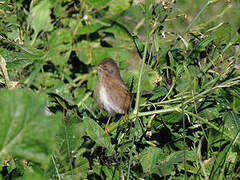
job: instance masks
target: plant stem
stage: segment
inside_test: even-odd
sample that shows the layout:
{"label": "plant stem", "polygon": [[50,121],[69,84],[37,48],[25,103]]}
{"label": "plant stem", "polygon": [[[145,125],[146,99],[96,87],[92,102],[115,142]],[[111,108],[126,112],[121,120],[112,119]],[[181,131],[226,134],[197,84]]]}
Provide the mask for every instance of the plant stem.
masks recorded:
{"label": "plant stem", "polygon": [[216,2],[219,0],[213,0],[211,1],[207,0],[207,1],[198,13],[193,19],[189,25],[187,27],[181,36],[183,37],[189,30],[191,27],[200,16],[202,13],[208,6],[208,5]]}
{"label": "plant stem", "polygon": [[[143,58],[140,65],[139,76],[137,88],[136,101],[135,107],[133,113],[134,116],[135,114],[135,119],[137,118],[139,109],[140,95],[141,91],[141,87],[143,72],[144,67],[146,59],[149,43],[150,32],[149,31],[150,20],[149,15],[149,8],[150,2],[149,0],[145,0],[145,20],[146,38],[144,51]],[[132,152],[134,144],[135,138],[133,138],[132,143],[132,147],[129,153],[130,159],[128,165],[127,180],[129,180],[130,175],[130,171],[132,162]],[[136,128],[134,130],[134,135],[135,137]]]}
{"label": "plant stem", "polygon": [[146,38],[144,52],[142,61],[139,63],[141,63],[139,72],[139,76],[137,88],[136,101],[135,107],[133,113],[136,116],[136,118],[139,110],[140,95],[141,91],[141,87],[143,71],[146,58],[149,44],[149,35],[150,37],[149,30],[150,19],[149,16],[149,0],[146,0],[145,3],[145,24],[146,34]]}
{"label": "plant stem", "polygon": [[212,128],[221,133],[222,133],[231,140],[232,140],[234,139],[225,132],[226,131],[221,131],[217,126],[210,122],[206,119],[199,116],[191,112],[189,112],[185,110],[184,109],[184,113],[196,118],[208,125]]}

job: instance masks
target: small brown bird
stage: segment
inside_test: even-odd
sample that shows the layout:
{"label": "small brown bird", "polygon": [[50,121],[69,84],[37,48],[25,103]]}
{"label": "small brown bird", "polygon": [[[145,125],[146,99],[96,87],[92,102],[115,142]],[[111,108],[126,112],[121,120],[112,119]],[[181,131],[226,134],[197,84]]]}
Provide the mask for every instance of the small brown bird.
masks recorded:
{"label": "small brown bird", "polygon": [[127,111],[129,108],[131,101],[131,96],[129,91],[127,87],[124,83],[120,75],[120,71],[117,65],[113,59],[109,58],[105,58],[99,62],[98,67],[98,76],[99,78],[94,90],[94,97],[96,100],[100,108],[104,110],[110,114],[110,116],[105,127],[105,132],[108,132],[108,125],[110,121],[111,117],[117,114],[125,114],[125,120],[127,120]]}

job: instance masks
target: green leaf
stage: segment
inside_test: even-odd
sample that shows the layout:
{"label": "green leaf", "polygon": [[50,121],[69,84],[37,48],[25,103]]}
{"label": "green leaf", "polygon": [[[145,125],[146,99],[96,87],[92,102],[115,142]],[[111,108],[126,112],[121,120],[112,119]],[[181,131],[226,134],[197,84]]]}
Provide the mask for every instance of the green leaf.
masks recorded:
{"label": "green leaf", "polygon": [[36,60],[41,59],[43,57],[43,53],[40,51],[33,49],[33,51],[29,49],[23,48],[23,52],[19,52],[9,51],[4,49],[0,50],[1,55],[3,56],[6,61],[8,71],[9,70],[10,70],[22,68],[32,63]]}
{"label": "green leaf", "polygon": [[63,179],[86,179],[87,177],[89,167],[89,163],[87,159],[82,157],[77,157],[75,162],[74,162],[76,167],[71,171],[69,171],[63,175]]}
{"label": "green leaf", "polygon": [[90,0],[86,1],[89,5],[95,7],[93,8],[98,8],[103,6],[107,3],[111,1],[109,0]]}
{"label": "green leaf", "polygon": [[154,94],[150,99],[151,101],[163,96],[167,94],[168,93],[168,89],[167,91],[166,87],[160,86],[158,86],[153,89],[154,93]]}
{"label": "green leaf", "polygon": [[[82,122],[77,122],[80,120],[74,119],[72,116],[71,119],[67,119],[67,121],[63,124],[60,126],[60,130],[58,135],[57,133],[56,141],[58,142],[56,142],[59,152],[60,150],[61,156],[62,157],[66,157],[68,156],[70,152],[77,152],[79,148],[83,142],[83,138],[82,137],[85,133],[85,131],[84,126]],[[75,122],[73,124],[73,121],[77,121]],[[64,161],[60,162],[63,163],[63,162]]]}
{"label": "green leaf", "polygon": [[117,0],[113,0],[112,2],[111,0],[110,8],[111,9],[109,9],[111,13],[115,15],[120,13],[129,8],[130,6],[130,0],[120,0],[122,1]]}
{"label": "green leaf", "polygon": [[76,44],[75,47],[75,51],[80,61],[84,63],[85,64],[90,64],[92,60],[92,55],[93,47],[95,46],[99,46],[99,44],[97,43],[86,41],[85,40],[81,41],[82,42]]}
{"label": "green leaf", "polygon": [[[176,151],[172,153],[168,156],[165,156],[165,159],[162,160],[159,164],[160,165],[154,166],[152,172],[158,174],[160,177],[170,175],[171,173],[174,169],[174,164],[179,164],[177,163],[183,162],[184,158],[184,151]],[[193,157],[193,153],[189,151],[186,151],[186,160],[191,159]]]}
{"label": "green leaf", "polygon": [[35,172],[31,172],[27,171],[24,175],[24,176],[17,179],[18,180],[33,180],[31,179],[38,180],[45,180],[45,178],[44,178],[39,174]]}
{"label": "green leaf", "polygon": [[123,40],[132,40],[131,36],[128,34],[128,32],[119,26],[118,25],[114,25],[108,28],[106,28],[100,31],[105,32],[106,32],[114,34],[114,36],[116,39]]}
{"label": "green leaf", "polygon": [[108,166],[103,166],[102,169],[104,172],[106,176],[106,180],[112,180],[114,176],[114,180],[120,180],[122,179],[118,168],[113,166],[107,167]]}
{"label": "green leaf", "polygon": [[239,114],[236,112],[234,111],[230,111],[225,113],[224,118],[225,126],[224,126],[227,132],[231,137],[235,138],[235,137],[240,131],[240,121]]}
{"label": "green leaf", "polygon": [[99,29],[104,27],[104,25],[100,24],[85,25],[84,26],[80,24],[79,25],[76,32],[77,35],[83,35],[90,34],[98,30],[99,30]]}
{"label": "green leaf", "polygon": [[28,57],[24,54],[20,52],[14,52],[8,51],[4,58],[5,58],[7,65],[7,69],[9,70],[22,68],[34,62],[34,59],[32,59]]}
{"label": "green leaf", "polygon": [[196,51],[204,51],[207,46],[214,40],[214,36],[209,36],[211,37],[207,37],[203,39],[202,39],[198,42],[194,48]]}
{"label": "green leaf", "polygon": [[88,118],[84,118],[84,126],[88,136],[93,140],[99,145],[106,148],[111,151],[113,150],[113,145],[111,143],[111,139],[109,135],[92,119]]}
{"label": "green leaf", "polygon": [[55,31],[48,36],[49,40],[48,45],[49,46],[48,57],[55,65],[64,65],[67,61],[69,58],[71,51],[71,39],[72,41],[71,33],[69,30],[65,29],[59,29]]}
{"label": "green leaf", "polygon": [[143,171],[146,172],[151,170],[158,162],[163,153],[161,149],[156,147],[148,147],[150,148],[145,148],[141,154],[140,157],[140,162],[143,168]]}
{"label": "green leaf", "polygon": [[29,23],[34,30],[35,37],[40,31],[44,30],[45,31],[52,29],[50,14],[51,13],[50,8],[51,6],[50,1],[46,0],[42,0],[36,5],[30,8],[30,13],[28,18],[29,22]]}
{"label": "green leaf", "polygon": [[189,72],[187,68],[185,71],[181,73],[180,77],[176,80],[176,89],[178,92],[182,92],[190,90],[192,87],[193,89],[193,80],[194,80],[191,76],[190,72]]}
{"label": "green leaf", "polygon": [[107,58],[108,57],[112,58],[116,61],[126,61],[129,57],[130,55],[128,50],[127,49],[119,48],[94,48],[92,54],[92,61],[93,59],[92,64],[94,65],[98,64],[103,58]]}
{"label": "green leaf", "polygon": [[214,34],[214,43],[218,46],[223,45],[221,44],[225,44],[230,40],[231,36],[231,25],[228,23],[223,23],[216,31]]}
{"label": "green leaf", "polygon": [[140,57],[143,57],[144,49],[144,45],[142,41],[137,37],[139,36],[134,35],[136,36],[132,36],[133,40],[134,43],[136,47]]}
{"label": "green leaf", "polygon": [[1,116],[0,123],[0,157],[7,155],[13,155],[22,157],[28,160],[31,160],[40,164],[45,167],[47,166],[49,161],[49,157],[52,152],[54,145],[55,139],[55,135],[58,130],[58,126],[60,119],[61,119],[59,115],[55,116],[47,116],[45,112],[46,104],[46,97],[41,95],[37,95],[29,90],[23,89],[16,89],[12,90],[0,90],[0,112]]}

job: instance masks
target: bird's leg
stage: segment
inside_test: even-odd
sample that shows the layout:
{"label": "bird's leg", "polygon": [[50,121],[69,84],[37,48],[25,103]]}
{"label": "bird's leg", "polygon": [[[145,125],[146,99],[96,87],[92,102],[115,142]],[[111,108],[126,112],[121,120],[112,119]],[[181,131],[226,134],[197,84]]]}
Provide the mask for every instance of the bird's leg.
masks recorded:
{"label": "bird's leg", "polygon": [[109,133],[109,131],[108,126],[111,119],[111,115],[108,119],[107,124],[105,126],[105,132],[108,133]]}
{"label": "bird's leg", "polygon": [[127,112],[125,112],[125,115],[124,118],[126,122],[128,120],[128,116]]}

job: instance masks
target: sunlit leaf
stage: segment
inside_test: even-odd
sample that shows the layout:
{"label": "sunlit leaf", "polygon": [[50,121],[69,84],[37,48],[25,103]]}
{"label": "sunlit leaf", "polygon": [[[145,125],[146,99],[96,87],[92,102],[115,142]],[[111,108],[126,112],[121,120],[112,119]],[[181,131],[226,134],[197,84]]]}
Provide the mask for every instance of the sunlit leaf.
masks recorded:
{"label": "sunlit leaf", "polygon": [[230,112],[226,112],[224,116],[225,124],[225,128],[229,135],[234,138],[240,133],[240,118],[239,113],[238,113],[234,111],[228,111]]}
{"label": "sunlit leaf", "polygon": [[225,44],[230,40],[231,36],[231,25],[228,23],[223,23],[216,31],[214,34],[215,39],[214,40],[215,44],[219,46],[219,45],[224,44]]}
{"label": "sunlit leaf", "polygon": [[29,90],[21,89],[16,89],[11,91],[9,90],[1,90],[0,95],[0,112],[1,116],[0,121],[0,156],[8,155],[19,156],[39,163],[46,167],[49,161],[49,157],[51,154],[54,146],[55,136],[58,129],[58,125],[61,119],[60,117],[55,115],[47,116],[45,112],[46,104],[46,97],[42,95],[37,95]]}
{"label": "sunlit leaf", "polygon": [[1,55],[3,56],[5,60],[7,65],[7,69],[9,70],[22,68],[32,63],[37,60],[40,60],[43,56],[44,54],[40,51],[33,48],[31,49],[24,47],[22,47],[23,52],[17,52],[6,50],[0,50]]}
{"label": "sunlit leaf", "polygon": [[94,32],[98,30],[103,27],[105,26],[101,24],[94,24],[92,25],[79,25],[76,31],[77,34],[80,35],[89,34]]}
{"label": "sunlit leaf", "polygon": [[130,0],[120,0],[122,1],[117,0],[113,0],[112,2],[111,0],[110,8],[110,12],[112,12],[114,14],[118,14],[122,12],[130,7]]}
{"label": "sunlit leaf", "polygon": [[[168,156],[163,158],[159,163],[159,165],[153,167],[153,168],[152,172],[158,174],[160,177],[170,175],[174,169],[174,165],[184,161],[184,151],[175,151]],[[192,158],[192,152],[188,151],[186,151],[186,160],[188,160]]]}
{"label": "sunlit leaf", "polygon": [[35,32],[35,37],[40,31],[45,30],[43,31],[50,30],[52,28],[50,14],[51,13],[50,8],[51,6],[50,1],[46,0],[42,0],[44,1],[41,1],[36,5],[32,7],[31,6],[29,17],[29,24],[31,25]]}
{"label": "sunlit leaf", "polygon": [[111,143],[111,139],[109,135],[93,120],[89,118],[84,118],[84,125],[87,135],[99,145],[106,148],[111,151],[113,150],[113,147]]}
{"label": "sunlit leaf", "polygon": [[144,172],[150,171],[151,169],[152,168],[160,161],[163,155],[163,153],[161,149],[156,147],[148,147],[150,148],[145,148],[141,154],[140,157],[140,162],[143,168]]}

